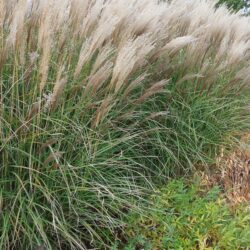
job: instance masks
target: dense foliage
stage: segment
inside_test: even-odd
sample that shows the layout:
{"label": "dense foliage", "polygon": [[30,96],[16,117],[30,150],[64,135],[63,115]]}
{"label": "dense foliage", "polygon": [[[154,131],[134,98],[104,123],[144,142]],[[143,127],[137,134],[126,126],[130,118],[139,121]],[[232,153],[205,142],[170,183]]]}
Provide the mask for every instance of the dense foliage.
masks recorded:
{"label": "dense foliage", "polygon": [[242,10],[244,8],[248,8],[250,5],[249,1],[245,0],[219,0],[218,4],[216,5],[219,6],[223,4],[225,4],[228,8],[233,10],[236,11]]}
{"label": "dense foliage", "polygon": [[41,1],[3,0],[0,4],[0,200],[0,249],[34,249],[40,245],[49,250],[62,249],[75,249],[108,248],[131,210],[139,214],[144,212],[145,199],[156,187],[166,182],[167,177],[188,173],[198,168],[209,168],[215,161],[215,157],[221,145],[230,148],[241,131],[249,128],[249,113],[246,108],[249,103],[249,64],[250,54],[249,31],[249,19],[229,12],[224,8],[214,9],[214,1],[189,1],[175,0],[170,3],[154,0],[113,0],[45,0]]}
{"label": "dense foliage", "polygon": [[203,188],[198,181],[191,185],[186,183],[182,180],[173,180],[165,187],[161,189],[158,193],[151,197],[152,206],[151,204],[147,212],[139,216],[132,213],[124,230],[123,241],[113,246],[115,250],[120,245],[120,249],[128,250],[143,249],[147,250],[156,249],[162,250],[165,249],[247,249],[250,245],[250,219],[249,208],[242,206],[232,209],[229,206],[223,199],[219,188],[215,187],[209,191]]}

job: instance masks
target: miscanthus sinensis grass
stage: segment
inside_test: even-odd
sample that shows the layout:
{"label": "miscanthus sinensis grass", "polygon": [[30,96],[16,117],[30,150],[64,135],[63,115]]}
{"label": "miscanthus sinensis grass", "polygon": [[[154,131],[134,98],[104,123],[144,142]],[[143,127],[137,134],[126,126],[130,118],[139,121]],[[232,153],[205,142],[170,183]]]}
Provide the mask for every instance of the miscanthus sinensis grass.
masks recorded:
{"label": "miscanthus sinensis grass", "polygon": [[139,203],[145,193],[170,175],[184,173],[200,165],[206,166],[211,163],[219,144],[229,145],[237,133],[248,126],[248,116],[245,108],[249,95],[250,19],[236,14],[231,14],[223,7],[214,10],[214,2],[174,0],[170,3],[153,0],[94,0],[32,0],[0,0],[0,7],[0,188],[0,249],[32,249],[40,245],[50,249],[88,249],[97,245],[102,248],[106,248],[122,223],[122,218],[129,209],[141,211]]}

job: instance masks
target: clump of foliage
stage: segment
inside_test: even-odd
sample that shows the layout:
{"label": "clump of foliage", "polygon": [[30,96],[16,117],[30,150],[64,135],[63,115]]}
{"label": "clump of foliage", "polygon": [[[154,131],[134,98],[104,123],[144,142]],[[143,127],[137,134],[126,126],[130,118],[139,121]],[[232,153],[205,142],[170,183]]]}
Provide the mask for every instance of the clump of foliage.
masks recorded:
{"label": "clump of foliage", "polygon": [[[222,197],[218,187],[214,187],[208,192],[202,188],[198,181],[191,185],[187,185],[183,180],[171,180],[168,185],[160,190],[158,194],[154,195],[151,199],[152,205],[149,207],[147,212],[140,216],[131,214],[126,226],[125,233],[127,243],[122,245],[122,249],[130,250],[139,249],[228,249],[247,249],[250,244],[250,220],[249,209],[243,205],[232,210]],[[114,245],[113,249],[117,249]]]}
{"label": "clump of foliage", "polygon": [[244,8],[248,8],[250,5],[249,1],[247,0],[219,0],[217,4],[217,7],[223,4],[224,4],[230,9],[237,12],[238,11],[242,10]]}
{"label": "clump of foliage", "polygon": [[249,126],[246,109],[249,99],[249,66],[246,62],[250,59],[249,20],[230,13],[224,8],[214,11],[214,2],[202,1],[188,1],[176,0],[169,3],[156,0],[117,0],[48,0],[38,1],[16,0],[2,0],[0,4],[0,209],[0,249],[33,249],[37,246],[43,246],[49,249],[87,249],[98,245],[102,248],[108,247],[128,211],[133,210],[141,212],[140,202],[153,188],[166,180],[166,176],[189,172],[198,165],[207,165],[212,162],[220,145],[230,146],[236,134]]}

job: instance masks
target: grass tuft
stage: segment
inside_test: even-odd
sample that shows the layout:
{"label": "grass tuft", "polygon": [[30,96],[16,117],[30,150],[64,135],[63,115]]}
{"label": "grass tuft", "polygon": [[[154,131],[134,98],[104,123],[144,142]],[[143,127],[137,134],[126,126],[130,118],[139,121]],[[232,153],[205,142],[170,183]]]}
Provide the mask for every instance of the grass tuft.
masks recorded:
{"label": "grass tuft", "polygon": [[219,146],[230,147],[240,132],[249,128],[249,111],[245,108],[249,101],[249,19],[238,14],[231,14],[224,8],[214,9],[214,3],[209,1],[184,1],[178,0],[169,2],[131,0],[129,4],[123,0],[97,1],[61,0],[48,1],[4,0],[0,3],[0,209],[0,249],[33,249],[38,246],[43,246],[47,249],[88,249],[92,247],[108,248],[114,236],[124,223],[124,218],[130,210],[144,213],[142,199],[158,185],[165,182],[167,177],[190,172],[200,165],[207,166],[214,162]]}

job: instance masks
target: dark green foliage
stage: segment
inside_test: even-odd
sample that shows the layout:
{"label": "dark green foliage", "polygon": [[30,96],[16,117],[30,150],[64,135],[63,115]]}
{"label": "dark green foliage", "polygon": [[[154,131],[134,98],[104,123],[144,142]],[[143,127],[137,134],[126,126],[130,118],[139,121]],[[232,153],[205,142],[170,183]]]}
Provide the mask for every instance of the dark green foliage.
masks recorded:
{"label": "dark green foliage", "polygon": [[232,10],[237,12],[238,11],[244,8],[244,7],[248,7],[249,5],[248,1],[242,0],[219,0],[218,4],[216,5],[219,6],[223,4],[227,4],[226,5],[229,9],[233,9]]}

